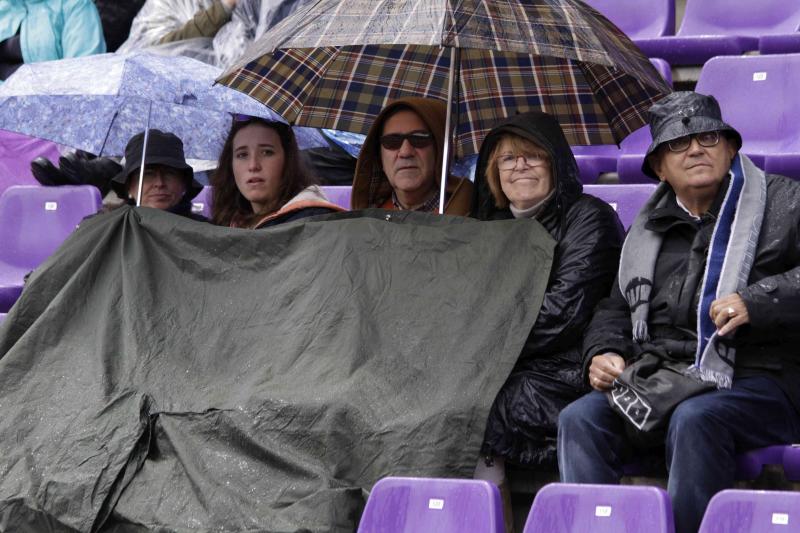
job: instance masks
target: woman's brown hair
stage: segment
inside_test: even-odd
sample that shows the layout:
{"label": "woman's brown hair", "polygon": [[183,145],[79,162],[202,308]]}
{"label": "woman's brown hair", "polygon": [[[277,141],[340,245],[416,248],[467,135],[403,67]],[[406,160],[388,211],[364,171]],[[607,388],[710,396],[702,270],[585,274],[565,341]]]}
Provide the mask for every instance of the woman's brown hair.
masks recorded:
{"label": "woman's brown hair", "polygon": [[[213,187],[212,212],[212,220],[214,224],[228,226],[234,221],[239,225],[248,227],[267,214],[277,211],[293,197],[310,185],[314,184],[315,180],[303,163],[293,130],[289,125],[249,116],[246,120],[234,120],[220,155],[217,168],[210,180]],[[284,164],[279,193],[265,213],[254,214],[250,203],[240,192],[235,182],[232,165],[233,159],[233,139],[240,130],[254,124],[269,128],[278,133],[284,153]]]}

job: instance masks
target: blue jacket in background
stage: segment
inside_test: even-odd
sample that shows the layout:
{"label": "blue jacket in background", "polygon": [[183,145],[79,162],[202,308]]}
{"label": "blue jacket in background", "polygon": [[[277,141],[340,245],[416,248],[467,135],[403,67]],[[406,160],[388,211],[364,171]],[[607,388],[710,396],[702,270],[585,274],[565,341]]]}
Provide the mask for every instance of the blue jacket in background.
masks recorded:
{"label": "blue jacket in background", "polygon": [[25,63],[53,60],[101,53],[105,53],[106,47],[99,14],[92,0],[0,0],[0,41],[13,37],[19,30],[22,55]]}

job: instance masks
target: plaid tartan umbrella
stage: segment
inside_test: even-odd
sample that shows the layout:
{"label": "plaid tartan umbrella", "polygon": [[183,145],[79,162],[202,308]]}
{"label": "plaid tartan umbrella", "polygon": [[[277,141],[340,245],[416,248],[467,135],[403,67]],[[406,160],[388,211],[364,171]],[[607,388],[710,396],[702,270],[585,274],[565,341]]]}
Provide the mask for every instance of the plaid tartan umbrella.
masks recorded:
{"label": "plaid tartan umbrella", "polygon": [[387,102],[403,96],[422,96],[446,100],[455,121],[455,147],[458,157],[476,153],[485,134],[502,118],[528,110],[542,110],[557,117],[571,144],[615,144],[646,122],[645,110],[670,90],[646,58],[624,34],[595,10],[579,0],[318,0],[285,19],[251,45],[241,60],[218,80],[263,102],[292,124],[364,133]]}

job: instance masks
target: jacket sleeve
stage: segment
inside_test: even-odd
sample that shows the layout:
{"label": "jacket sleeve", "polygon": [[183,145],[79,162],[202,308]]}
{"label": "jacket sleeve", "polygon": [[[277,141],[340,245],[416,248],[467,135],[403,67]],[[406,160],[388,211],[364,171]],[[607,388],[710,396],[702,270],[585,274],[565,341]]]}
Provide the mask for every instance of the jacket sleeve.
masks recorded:
{"label": "jacket sleeve", "polygon": [[615,279],[610,296],[601,301],[595,311],[591,321],[585,331],[583,339],[583,374],[585,382],[592,357],[600,354],[610,352],[617,353],[627,360],[635,355],[633,348],[631,313],[629,306],[619,288],[618,280]]}
{"label": "jacket sleeve", "polygon": [[[750,328],[767,332],[772,331],[789,330],[794,331],[800,328],[800,265],[784,272],[764,278],[739,291],[748,311]],[[796,240],[791,244],[796,255],[800,255],[800,243]]]}
{"label": "jacket sleeve", "polygon": [[209,8],[200,11],[190,20],[181,27],[168,33],[159,40],[157,44],[161,44],[199,37],[213,37],[219,30],[219,29],[231,19],[231,12],[227,10],[220,0],[215,0]]}
{"label": "jacket sleeve", "polygon": [[65,3],[65,7],[61,37],[62,58],[76,57],[106,53],[106,46],[102,26],[98,10],[91,0],[77,0]]}
{"label": "jacket sleeve", "polygon": [[800,189],[795,182],[783,178],[769,182],[775,188],[771,191],[768,184],[768,202],[773,205],[774,212],[767,216],[762,226],[762,232],[767,231],[766,239],[774,249],[772,253],[781,258],[785,270],[781,272],[782,268],[774,268],[775,274],[763,278],[738,291],[748,310],[750,328],[764,332],[783,331],[797,331],[800,326],[800,215],[795,207],[800,198]]}
{"label": "jacket sleeve", "polygon": [[616,213],[605,203],[589,197],[585,197],[580,203],[574,205],[567,215],[566,227],[557,245],[551,276],[538,317],[523,349],[522,357],[539,357],[567,350],[577,345],[597,303],[607,295],[617,270],[622,240],[622,228]]}

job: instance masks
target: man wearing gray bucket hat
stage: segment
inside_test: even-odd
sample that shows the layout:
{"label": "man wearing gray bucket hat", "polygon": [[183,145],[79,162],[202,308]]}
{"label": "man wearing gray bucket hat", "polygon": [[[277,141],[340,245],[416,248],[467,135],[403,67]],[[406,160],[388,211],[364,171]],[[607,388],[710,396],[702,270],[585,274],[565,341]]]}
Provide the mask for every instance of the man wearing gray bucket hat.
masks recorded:
{"label": "man wearing gray bucket hat", "polygon": [[[204,187],[194,179],[192,167],[185,160],[182,140],[173,134],[155,129],[151,129],[148,136],[142,193],[142,206],[160,209],[198,220],[207,220],[191,212],[191,201]],[[119,197],[134,205],[138,189],[144,139],[144,131],[133,136],[126,146],[124,168],[111,180],[111,187]]]}
{"label": "man wearing gray bucket hat", "polygon": [[641,169],[661,182],[632,225],[623,247],[617,281],[610,296],[599,305],[584,337],[584,376],[593,391],[565,408],[559,419],[558,458],[562,482],[619,483],[624,466],[651,449],[665,458],[677,533],[697,532],[708,500],[718,491],[733,486],[737,453],[765,446],[797,442],[800,438],[800,237],[800,184],[782,176],[766,175],[741,153],[742,136],[724,121],[715,98],[692,92],[675,92],[664,98],[650,109],[650,127],[653,140]]}

